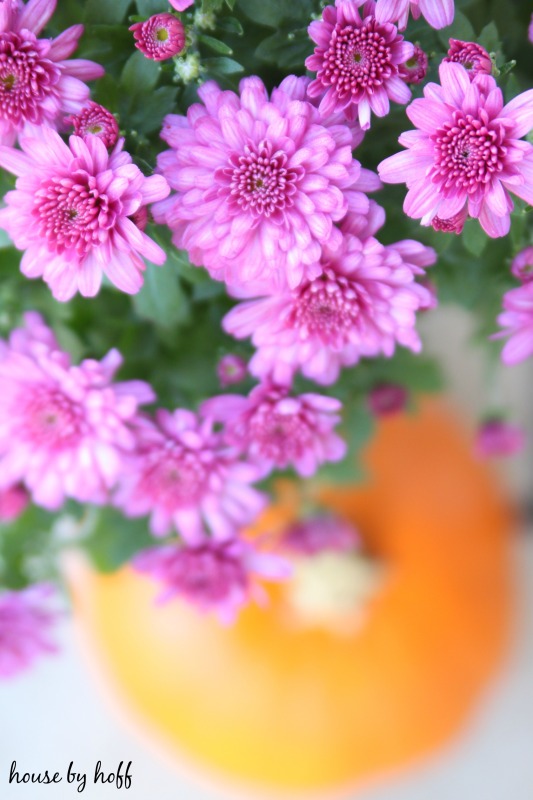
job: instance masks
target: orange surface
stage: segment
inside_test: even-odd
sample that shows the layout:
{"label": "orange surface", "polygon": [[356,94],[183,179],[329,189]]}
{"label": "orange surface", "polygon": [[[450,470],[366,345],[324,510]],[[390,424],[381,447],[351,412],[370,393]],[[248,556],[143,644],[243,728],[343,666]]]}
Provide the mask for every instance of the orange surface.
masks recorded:
{"label": "orange surface", "polygon": [[[453,736],[499,663],[508,639],[512,606],[508,543],[513,521],[492,475],[470,456],[470,445],[452,417],[435,404],[425,404],[422,416],[398,416],[383,422],[367,452],[366,463],[371,479],[367,485],[323,490],[323,502],[358,525],[369,551],[387,566],[388,578],[369,606],[367,622],[358,633],[349,636],[318,628],[296,628],[288,621],[280,591],[273,589],[269,607],[248,606],[234,627],[224,628],[211,616],[201,616],[177,602],[154,608],[155,584],[125,569],[109,577],[86,572],[73,588],[77,616],[115,690],[177,750],[226,775],[269,789],[325,791],[354,784],[361,779],[409,763]],[[270,530],[295,513],[290,491],[281,504],[268,511],[260,528]]]}

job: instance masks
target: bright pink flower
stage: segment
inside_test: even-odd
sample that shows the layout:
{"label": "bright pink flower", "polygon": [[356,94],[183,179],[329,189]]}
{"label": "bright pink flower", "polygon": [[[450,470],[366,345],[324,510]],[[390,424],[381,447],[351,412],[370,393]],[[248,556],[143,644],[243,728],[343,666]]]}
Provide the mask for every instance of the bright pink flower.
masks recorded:
{"label": "bright pink flower", "polygon": [[528,38],[531,43],[533,43],[533,13],[531,16],[530,23],[528,29]]}
{"label": "bright pink flower", "polygon": [[477,74],[491,74],[493,65],[489,53],[480,45],[473,42],[465,42],[451,38],[449,41],[450,46],[447,56],[443,60],[446,62],[456,62],[462,64],[472,80]]}
{"label": "bright pink flower", "polygon": [[487,458],[495,456],[511,456],[523,450],[526,442],[526,435],[524,430],[520,427],[507,422],[503,419],[495,418],[487,420],[480,425],[477,432],[475,446],[475,451],[478,456],[483,458]]}
{"label": "bright pink flower", "polygon": [[55,38],[37,39],[38,35],[51,18],[56,6],[56,0],[30,0],[26,5],[21,1],[4,0],[0,4],[0,144],[11,145],[28,124],[55,126],[62,124],[62,117],[66,114],[79,112],[89,98],[89,89],[83,82],[101,77],[104,73],[103,68],[94,62],[83,59],[69,60],[69,56],[73,53],[83,32],[83,25],[74,25]]}
{"label": "bright pink flower", "polygon": [[453,216],[446,219],[442,219],[438,216],[433,217],[431,224],[434,230],[442,232],[461,234],[465,223],[468,217],[468,210],[466,206],[463,209]]}
{"label": "bright pink flower", "polygon": [[454,14],[454,0],[377,0],[376,16],[379,21],[398,21],[400,30],[406,27],[410,10],[415,20],[422,14],[430,25],[437,30],[448,26],[453,22]]}
{"label": "bright pink flower", "polygon": [[0,489],[0,523],[13,521],[24,511],[28,504],[30,499],[27,491],[20,483]]}
{"label": "bright pink flower", "polygon": [[496,334],[491,338],[500,338],[509,335],[509,340],[503,348],[501,356],[504,363],[508,365],[513,365],[524,360],[533,354],[533,282],[526,282],[522,286],[507,291],[503,297],[503,306],[504,310],[497,318],[498,324],[507,330]]}
{"label": "bright pink flower", "polygon": [[202,413],[225,425],[225,437],[229,443],[241,449],[261,470],[262,475],[266,475],[276,468],[282,469],[291,466],[303,477],[312,476],[323,462],[342,460],[346,453],[346,443],[332,430],[340,421],[341,403],[334,398],[309,393],[296,396],[290,395],[288,387],[279,387],[269,384],[262,384],[255,387],[248,397],[236,395],[223,395],[209,399],[202,404]]}
{"label": "bright pink flower", "polygon": [[[333,224],[345,216],[349,206],[363,215],[368,209],[368,199],[359,190],[359,182],[366,191],[369,175],[352,156],[353,131],[345,125],[324,121],[312,103],[293,100],[295,80],[292,75],[273,91],[270,101],[262,81],[256,77],[244,78],[240,84],[240,97],[209,82],[199,88],[202,104],[192,104],[185,117],[171,115],[166,118],[162,136],[172,147],[158,157],[158,166],[177,193],[153,208],[156,221],[170,225],[176,247],[187,250],[192,263],[205,266],[213,277],[226,281],[232,290],[240,290],[252,281],[260,281],[265,285],[297,285],[319,259],[322,245],[338,246],[342,236]],[[374,187],[379,188],[379,181],[373,176]]]}
{"label": "bright pink flower", "polygon": [[338,379],[340,368],[357,363],[361,357],[392,356],[397,342],[419,353],[422,345],[414,327],[416,321],[415,312],[430,303],[429,291],[415,281],[415,276],[424,274],[423,268],[434,263],[437,257],[432,249],[410,240],[385,247],[372,237],[363,242],[350,233],[344,235],[341,248],[333,253],[325,249],[320,265],[320,274],[314,279],[305,281],[296,289],[277,293],[272,296],[243,303],[231,310],[224,320],[224,329],[238,338],[251,337],[257,351],[250,361],[249,369],[252,374],[263,378],[270,377],[278,384],[290,384],[296,371],[321,384],[332,384]]}
{"label": "bright pink flower", "polygon": [[57,614],[46,607],[53,590],[49,584],[36,584],[24,590],[12,591],[0,591],[0,678],[10,678],[28,668],[44,654],[56,652],[57,648],[50,639],[50,629],[57,621]]}
{"label": "bright pink flower", "polygon": [[180,597],[194,605],[203,612],[215,612],[223,624],[232,624],[240,609],[254,597],[261,599],[254,582],[256,575],[272,580],[286,579],[291,571],[288,562],[277,555],[259,552],[248,542],[233,538],[223,542],[208,540],[199,545],[182,547],[174,544],[142,551],[134,558],[133,567],[163,584],[163,592],[157,600],[162,603]]}
{"label": "bright pink flower", "polygon": [[150,514],[150,529],[155,536],[166,536],[174,527],[188,544],[197,544],[206,538],[208,529],[217,540],[231,538],[235,529],[252,522],[264,506],[265,497],[249,485],[260,478],[258,469],[240,459],[237,452],[223,443],[221,434],[215,433],[211,420],[201,420],[192,412],[180,409],[171,413],[162,409],[157,412],[155,422],[146,419],[139,422],[137,432],[137,450],[124,465],[115,502],[127,516],[134,517]]}
{"label": "bright pink flower", "polygon": [[135,438],[129,426],[136,416],[139,404],[150,402],[155,398],[148,384],[138,381],[113,384],[112,379],[122,360],[118,352],[112,349],[101,362],[87,359],[78,366],[71,366],[69,355],[59,349],[52,334],[36,313],[26,316],[26,327],[13,332],[8,343],[0,343],[0,490],[21,482],[29,490],[35,503],[50,509],[60,508],[66,496],[83,502],[104,503],[120,472],[123,454],[135,447]]}
{"label": "bright pink flower", "polygon": [[328,6],[324,9],[321,20],[313,21],[308,28],[309,35],[317,45],[313,55],[307,58],[305,64],[308,69],[317,72],[317,78],[309,85],[308,92],[311,98],[323,95],[319,107],[320,112],[325,116],[342,110],[350,118],[357,116],[362,129],[367,130],[370,126],[371,111],[381,118],[390,112],[389,100],[406,104],[411,96],[411,92],[399,75],[399,67],[414,55],[414,47],[411,43],[405,42],[395,26],[388,21],[378,22],[373,15],[375,3],[371,0],[364,4],[362,19],[355,3],[350,0],[336,0],[336,6]]}
{"label": "bright pink flower", "polygon": [[156,61],[162,61],[173,57],[181,53],[185,46],[186,39],[184,27],[181,21],[171,13],[161,13],[151,16],[147,21],[134,23],[129,29],[134,35],[135,45],[146,57]]}
{"label": "bright pink flower", "polygon": [[336,551],[345,552],[355,549],[360,543],[359,534],[351,524],[337,516],[323,514],[299,520],[284,531],[281,541],[283,547],[296,554],[313,555],[326,551]]}
{"label": "bright pink flower", "polygon": [[112,113],[102,106],[90,100],[78,115],[69,117],[64,121],[74,127],[74,133],[84,139],[89,135],[93,135],[99,137],[104,143],[107,148],[111,148],[117,143],[119,136],[119,127],[116,119]]}
{"label": "bright pink flower", "polygon": [[170,5],[176,10],[180,12],[184,11],[191,6],[194,2],[194,0],[169,0]]}
{"label": "bright pink flower", "polygon": [[520,251],[514,258],[511,265],[511,273],[519,280],[523,283],[533,280],[533,246],[529,246]]}
{"label": "bright pink flower", "polygon": [[424,98],[415,100],[407,109],[407,115],[418,128],[402,134],[398,141],[408,149],[384,160],[379,166],[379,174],[386,183],[407,183],[409,191],[404,201],[404,211],[408,216],[421,219],[423,225],[429,225],[437,215],[442,220],[449,220],[467,208],[470,216],[478,219],[486,233],[492,238],[507,235],[510,225],[510,215],[513,205],[509,192],[533,204],[533,145],[520,139],[533,128],[533,89],[520,94],[504,106],[503,95],[491,76],[480,74],[471,81],[462,64],[443,62],[439,70],[442,86],[431,83],[424,88]]}
{"label": "bright pink flower", "polygon": [[413,55],[404,63],[399,66],[399,76],[408,84],[418,84],[425,78],[428,68],[428,57],[424,50],[415,44]]}
{"label": "bright pink flower", "polygon": [[372,389],[368,396],[368,402],[371,412],[377,417],[388,416],[399,412],[405,409],[408,398],[408,393],[404,386],[396,384],[379,384]]}
{"label": "bright pink flower", "polygon": [[217,373],[221,387],[225,388],[230,385],[240,383],[248,375],[248,370],[246,362],[239,356],[232,354],[227,354],[221,358],[217,366]]}
{"label": "bright pink flower", "polygon": [[103,273],[121,290],[132,294],[138,292],[143,282],[142,273],[145,267],[142,256],[157,264],[162,264],[166,257],[164,251],[133,223],[131,218],[142,206],[167,196],[169,189],[165,179],[159,175],[145,177],[126,152],[122,151],[124,140],[120,139],[111,154],[107,152],[104,142],[95,135],[84,139],[71,135],[68,147],[54,130],[44,127],[34,131],[34,135],[21,137],[20,142],[23,152],[7,147],[0,147],[0,165],[18,176],[15,189],[4,196],[7,207],[0,210],[0,227],[7,231],[17,248],[25,251],[21,261],[21,272],[29,278],[43,277],[57,300],[67,301],[79,290],[83,296],[93,296],[99,291]]}

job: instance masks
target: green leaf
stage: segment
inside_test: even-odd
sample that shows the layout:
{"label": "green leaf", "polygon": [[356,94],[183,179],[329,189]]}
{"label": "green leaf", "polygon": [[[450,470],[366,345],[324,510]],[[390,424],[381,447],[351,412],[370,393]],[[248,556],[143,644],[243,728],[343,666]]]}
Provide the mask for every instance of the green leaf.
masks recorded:
{"label": "green leaf", "polygon": [[137,7],[140,15],[147,17],[168,10],[169,3],[164,0],[136,0]]}
{"label": "green leaf", "polygon": [[305,59],[312,51],[312,44],[305,28],[297,31],[279,31],[266,38],[260,43],[255,52],[255,56],[260,60],[275,64],[287,69],[298,68],[302,65]]}
{"label": "green leaf", "polygon": [[463,13],[456,9],[454,20],[451,26],[444,29],[438,33],[439,39],[447,51],[449,47],[449,39],[454,38],[459,40],[468,42],[476,40],[476,35],[473,27],[468,18]]}
{"label": "green leaf", "polygon": [[202,59],[202,64],[209,73],[225,75],[226,74],[235,74],[243,71],[244,67],[236,61],[227,57],[221,56],[222,57]]}
{"label": "green leaf", "polygon": [[109,507],[98,510],[98,516],[90,534],[83,542],[84,549],[88,552],[96,567],[103,572],[112,572],[131,559],[137,552],[154,544],[154,538],[150,535],[146,518],[136,519],[125,518],[121,512]]}
{"label": "green leaf", "polygon": [[127,94],[130,98],[135,97],[141,94],[148,93],[154,89],[159,79],[161,69],[160,65],[156,62],[146,58],[141,52],[137,50],[129,58],[124,67],[120,80],[120,86]]}
{"label": "green leaf", "polygon": [[175,111],[177,88],[172,86],[160,86],[152,92],[136,99],[130,112],[128,121],[131,128],[142,134],[147,134],[161,129],[163,118],[169,113]]}
{"label": "green leaf", "polygon": [[215,13],[219,11],[222,7],[224,0],[202,0],[202,13]]}
{"label": "green leaf", "polygon": [[104,24],[109,24],[122,22],[131,0],[112,0],[112,2],[103,3],[102,0],[88,0],[84,5],[84,17],[85,21],[92,21]]}
{"label": "green leaf", "polygon": [[482,30],[476,41],[490,53],[496,51],[500,48],[500,39],[497,27],[493,21],[489,22]]}
{"label": "green leaf", "polygon": [[468,252],[477,257],[483,253],[488,241],[488,237],[483,230],[477,220],[468,220],[465,224],[461,237],[464,246]]}
{"label": "green leaf", "polygon": [[242,25],[238,19],[234,17],[223,17],[217,21],[217,27],[218,29],[227,33],[236,35],[240,36],[244,33]]}
{"label": "green leaf", "polygon": [[167,264],[160,266],[149,264],[146,271],[144,284],[140,292],[133,297],[134,308],[139,316],[150,321],[163,328],[169,328],[184,323],[188,316],[188,303],[176,272]]}
{"label": "green leaf", "polygon": [[204,34],[200,34],[197,39],[204,44],[212,50],[219,53],[223,55],[232,55],[233,51],[232,48],[227,45],[223,42],[211,36]]}

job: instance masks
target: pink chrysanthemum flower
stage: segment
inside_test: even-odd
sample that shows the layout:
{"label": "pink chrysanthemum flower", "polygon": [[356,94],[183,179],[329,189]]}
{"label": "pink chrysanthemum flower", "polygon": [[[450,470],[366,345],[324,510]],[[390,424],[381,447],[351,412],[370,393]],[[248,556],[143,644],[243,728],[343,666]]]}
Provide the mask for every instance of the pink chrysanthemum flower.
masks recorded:
{"label": "pink chrysanthemum flower", "polygon": [[163,61],[180,54],[184,50],[186,39],[184,27],[181,21],[171,13],[161,13],[152,16],[144,22],[137,22],[128,29],[134,33],[135,45],[146,57],[156,61]]}
{"label": "pink chrysanthemum flower", "polygon": [[[323,120],[313,104],[293,99],[294,79],[291,75],[269,98],[261,80],[256,77],[244,78],[240,84],[240,97],[209,82],[200,87],[199,94],[203,104],[192,104],[185,117],[171,115],[166,118],[162,136],[172,148],[158,156],[159,168],[177,193],[152,208],[156,221],[170,225],[176,247],[186,249],[192,262],[206,267],[213,277],[226,281],[233,290],[240,290],[250,282],[260,280],[266,285],[298,285],[311,265],[316,264],[323,245],[338,246],[342,237],[333,224],[343,218],[350,204],[363,214],[368,210],[368,199],[359,190],[359,180],[366,189],[369,177],[352,156],[353,131],[347,126]],[[380,185],[374,175],[375,188]]]}
{"label": "pink chrysanthemum flower", "polygon": [[368,403],[370,410],[374,416],[379,417],[388,416],[399,412],[405,409],[408,398],[408,392],[403,386],[396,384],[379,384],[372,389],[368,396]]}
{"label": "pink chrysanthemum flower", "polygon": [[398,22],[399,29],[403,30],[407,25],[410,10],[415,20],[422,14],[430,25],[437,30],[448,26],[453,22],[454,14],[454,0],[377,0],[376,16],[379,21],[389,20]]}
{"label": "pink chrysanthemum flower", "polygon": [[225,330],[238,338],[251,337],[256,351],[249,364],[250,373],[263,378],[268,377],[280,384],[290,384],[296,371],[321,384],[332,384],[338,379],[340,368],[357,363],[361,357],[372,357],[382,354],[392,356],[397,342],[419,353],[422,345],[414,328],[416,311],[430,304],[429,291],[415,281],[415,275],[423,275],[423,268],[434,263],[437,258],[433,250],[413,241],[404,241],[385,247],[372,237],[363,242],[357,237],[347,232],[340,249],[332,253],[325,249],[320,265],[320,274],[312,280],[305,281],[296,289],[240,304],[230,311],[223,323]]}
{"label": "pink chrysanthemum flower", "polygon": [[519,280],[523,283],[533,280],[533,246],[529,246],[520,251],[514,258],[511,265],[511,273]]}
{"label": "pink chrysanthemum flower", "polygon": [[503,297],[503,306],[504,310],[497,318],[498,324],[506,330],[496,334],[491,338],[501,338],[505,336],[511,336],[502,351],[501,357],[504,364],[509,365],[514,365],[533,355],[533,282],[525,282],[522,286],[507,291]]}
{"label": "pink chrysanthemum flower", "polygon": [[56,652],[57,648],[50,639],[50,628],[56,623],[57,614],[46,607],[53,590],[49,584],[36,584],[26,589],[16,591],[0,590],[0,678],[10,678],[30,667],[39,658],[46,653]]}
{"label": "pink chrysanthemum flower", "polygon": [[135,418],[139,404],[150,402],[155,398],[148,384],[138,381],[113,384],[112,379],[122,360],[118,352],[114,349],[100,362],[88,359],[77,366],[72,366],[68,355],[59,349],[50,331],[45,335],[43,322],[35,313],[26,316],[26,328],[14,331],[8,343],[0,343],[0,491],[20,482],[29,490],[35,503],[50,509],[58,509],[67,496],[82,502],[103,503],[108,501],[109,490],[115,483],[121,470],[121,461],[124,453],[135,448],[135,438],[129,426]]}
{"label": "pink chrysanthemum flower", "polygon": [[29,495],[27,490],[19,483],[0,489],[0,523],[14,521],[25,509],[29,502]]}
{"label": "pink chrysanthemum flower", "polygon": [[409,190],[404,203],[404,211],[408,216],[421,219],[423,225],[429,225],[437,215],[442,220],[453,218],[467,207],[470,216],[478,219],[485,232],[492,237],[505,236],[510,229],[511,192],[529,203],[533,203],[533,145],[520,139],[533,128],[533,89],[520,94],[504,106],[503,95],[491,76],[480,74],[472,80],[462,65],[455,63],[441,63],[439,72],[442,85],[430,83],[424,89],[424,98],[415,100],[407,109],[407,115],[418,128],[402,134],[398,141],[408,149],[384,160],[379,166],[379,174],[386,183],[406,183]]}
{"label": "pink chrysanthemum flower", "polygon": [[482,46],[474,42],[466,42],[450,38],[449,43],[450,45],[447,56],[443,60],[446,62],[456,62],[462,64],[472,80],[477,74],[486,74],[490,75],[492,72],[492,62],[489,54]]}
{"label": "pink chrysanthemum flower", "polygon": [[227,354],[221,358],[217,366],[217,373],[221,387],[224,388],[231,385],[239,383],[247,376],[248,370],[246,362],[239,356],[232,354]]}
{"label": "pink chrysanthemum flower", "polygon": [[486,420],[480,424],[476,436],[474,449],[477,456],[485,458],[514,455],[524,449],[526,442],[526,435],[524,430],[520,426],[514,425],[499,418],[492,418]]}
{"label": "pink chrysanthemum flower", "polygon": [[308,92],[311,97],[321,96],[325,92],[318,109],[325,116],[342,110],[350,118],[357,116],[362,129],[367,130],[370,126],[371,111],[381,118],[390,112],[389,100],[406,104],[411,96],[411,92],[399,75],[399,67],[414,55],[414,47],[411,43],[405,42],[395,26],[388,20],[378,21],[373,14],[375,7],[374,0],[369,0],[364,5],[361,18],[356,4],[351,0],[336,0],[336,6],[328,6],[324,9],[321,20],[313,21],[308,28],[309,34],[317,46],[313,55],[307,58],[305,64],[308,69],[317,73],[316,79],[309,85]]}
{"label": "pink chrysanthemum flower", "polygon": [[213,431],[212,421],[208,419],[201,420],[192,412],[180,409],[173,412],[158,410],[155,422],[144,420],[139,422],[137,432],[137,450],[124,466],[115,502],[127,516],[134,517],[150,514],[150,529],[155,536],[165,536],[174,527],[188,544],[197,544],[206,538],[208,529],[217,540],[231,538],[235,529],[252,522],[264,506],[266,497],[249,485],[260,478],[258,469],[240,459],[239,453],[225,445],[220,434]]}
{"label": "pink chrysanthemum flower", "polygon": [[313,555],[326,551],[346,552],[355,549],[360,543],[359,534],[351,524],[339,517],[328,514],[323,514],[299,520],[284,531],[280,542],[284,548],[296,554]]}
{"label": "pink chrysanthemum flower", "polygon": [[404,63],[399,66],[399,76],[408,84],[418,84],[425,78],[428,68],[428,57],[424,50],[419,45],[415,45],[413,55]]}
{"label": "pink chrysanthemum flower", "polygon": [[78,291],[85,296],[93,296],[99,291],[103,273],[122,291],[132,294],[138,292],[143,282],[142,273],[145,267],[142,256],[157,264],[162,264],[166,257],[164,251],[134,224],[132,217],[143,206],[167,196],[169,189],[165,179],[159,175],[145,177],[126,152],[122,152],[123,138],[109,155],[103,142],[95,135],[84,139],[71,135],[68,147],[56,132],[47,127],[34,130],[34,135],[21,137],[20,142],[23,152],[7,147],[0,147],[0,165],[18,177],[15,189],[4,196],[7,207],[0,210],[0,227],[8,232],[17,248],[25,251],[21,261],[21,272],[29,278],[43,277],[57,300],[66,301]]}
{"label": "pink chrysanthemum flower", "polygon": [[340,461],[346,454],[346,443],[332,430],[340,421],[341,402],[333,398],[311,393],[292,396],[288,387],[277,387],[269,383],[256,386],[248,397],[236,395],[223,395],[209,399],[202,404],[201,412],[224,424],[227,441],[243,451],[260,469],[263,476],[268,474],[275,468],[283,469],[292,466],[303,478],[313,475],[322,463]]}
{"label": "pink chrysanthemum flower", "polygon": [[468,217],[468,210],[466,205],[462,210],[450,218],[442,219],[438,216],[436,216],[431,220],[431,224],[434,229],[435,230],[440,232],[453,233],[457,235],[461,234],[465,223]]}
{"label": "pink chrysanthemum flower", "polygon": [[83,25],[73,25],[54,39],[38,39],[38,35],[49,21],[56,7],[56,0],[31,0],[25,5],[21,0],[0,2],[0,144],[13,145],[18,134],[29,124],[55,126],[62,124],[62,117],[66,114],[79,112],[89,98],[89,89],[83,82],[101,77],[104,73],[103,68],[95,62],[83,59],[69,60],[69,56],[73,53],[83,32]]}
{"label": "pink chrysanthemum flower", "polygon": [[93,135],[99,137],[104,143],[107,148],[112,148],[117,143],[119,136],[119,127],[116,119],[113,114],[104,107],[94,101],[90,101],[78,115],[69,117],[64,121],[74,127],[74,133],[84,139],[89,135]]}
{"label": "pink chrysanthemum flower", "polygon": [[254,580],[256,576],[274,580],[282,580],[290,576],[291,568],[287,561],[276,555],[257,551],[251,543],[233,538],[227,541],[219,542],[207,540],[200,545],[183,547],[173,544],[143,551],[136,556],[133,562],[134,568],[163,584],[163,593],[157,598],[160,603],[179,597],[194,605],[203,612],[214,612],[223,624],[231,624],[242,607],[252,599],[262,599]]}

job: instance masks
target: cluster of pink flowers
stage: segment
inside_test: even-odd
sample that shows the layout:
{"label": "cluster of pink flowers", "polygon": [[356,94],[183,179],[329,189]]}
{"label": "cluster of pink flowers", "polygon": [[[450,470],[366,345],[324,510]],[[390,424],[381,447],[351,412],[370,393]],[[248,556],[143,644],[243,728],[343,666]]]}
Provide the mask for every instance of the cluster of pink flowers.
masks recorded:
{"label": "cluster of pink flowers", "polygon": [[53,590],[49,584],[36,584],[24,590],[0,590],[0,679],[13,677],[28,668],[45,653],[55,653],[57,648],[50,637],[50,629],[55,624],[58,614],[48,607]]}

